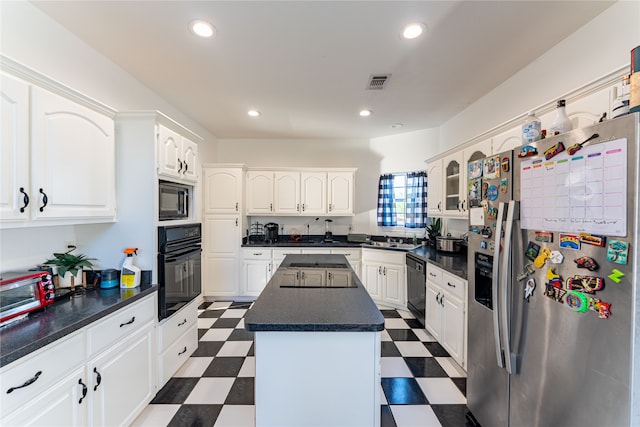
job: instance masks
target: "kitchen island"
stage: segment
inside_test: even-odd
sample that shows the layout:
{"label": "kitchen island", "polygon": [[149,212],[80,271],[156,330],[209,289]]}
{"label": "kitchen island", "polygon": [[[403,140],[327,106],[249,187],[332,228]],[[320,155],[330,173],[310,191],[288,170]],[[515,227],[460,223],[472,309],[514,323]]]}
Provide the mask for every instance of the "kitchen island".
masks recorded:
{"label": "kitchen island", "polygon": [[288,255],[245,317],[245,329],[255,332],[256,377],[255,384],[256,426],[380,426],[380,366],[381,332],[384,328],[384,318],[343,255]]}

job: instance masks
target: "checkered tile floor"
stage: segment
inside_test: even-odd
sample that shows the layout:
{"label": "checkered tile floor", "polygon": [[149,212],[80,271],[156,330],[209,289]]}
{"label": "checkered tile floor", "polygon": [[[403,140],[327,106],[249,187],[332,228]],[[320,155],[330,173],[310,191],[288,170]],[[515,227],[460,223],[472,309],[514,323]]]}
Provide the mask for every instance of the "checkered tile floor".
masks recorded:
{"label": "checkered tile floor", "polygon": [[[244,329],[244,316],[252,304],[245,302],[219,302],[204,302],[199,308],[198,330],[199,336],[199,347],[185,364],[161,390],[135,422],[133,426],[227,426],[250,427],[255,425],[254,394],[255,362],[252,333]],[[474,425],[467,419],[465,373],[448,354],[420,325],[410,312],[379,307],[385,318],[385,329],[382,334],[381,387],[381,427],[437,426],[454,427]]]}

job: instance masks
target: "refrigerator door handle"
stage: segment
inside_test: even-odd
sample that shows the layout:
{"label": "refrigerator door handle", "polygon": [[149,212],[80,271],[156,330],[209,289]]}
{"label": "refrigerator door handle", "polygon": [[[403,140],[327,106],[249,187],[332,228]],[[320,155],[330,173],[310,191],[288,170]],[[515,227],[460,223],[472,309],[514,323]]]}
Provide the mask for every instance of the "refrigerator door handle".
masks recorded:
{"label": "refrigerator door handle", "polygon": [[513,200],[509,200],[505,228],[504,246],[502,252],[502,259],[500,263],[501,270],[499,274],[500,278],[500,300],[501,318],[503,322],[502,335],[502,340],[504,348],[504,356],[506,369],[509,374],[515,373],[516,366],[514,357],[512,357],[510,336],[511,338],[510,305],[511,298],[509,294],[510,288],[509,283],[511,279],[511,262],[509,261],[511,254],[511,248],[514,218],[517,208],[517,202]]}
{"label": "refrigerator door handle", "polygon": [[499,277],[499,272],[501,264],[500,253],[500,241],[502,234],[502,224],[504,216],[505,202],[500,202],[499,204],[496,224],[496,228],[494,250],[494,261],[492,275],[493,326],[494,334],[494,340],[497,364],[500,368],[504,368],[501,337],[500,330],[500,313],[499,286],[500,282]]}

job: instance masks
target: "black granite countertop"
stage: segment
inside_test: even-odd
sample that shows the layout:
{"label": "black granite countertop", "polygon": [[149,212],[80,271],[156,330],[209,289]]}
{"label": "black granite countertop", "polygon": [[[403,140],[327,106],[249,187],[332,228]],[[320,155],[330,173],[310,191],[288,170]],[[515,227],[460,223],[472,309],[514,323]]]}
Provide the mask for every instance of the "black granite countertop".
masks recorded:
{"label": "black granite countertop", "polygon": [[467,253],[448,253],[437,251],[436,249],[427,247],[420,247],[410,252],[429,263],[433,264],[461,278],[466,280],[468,279],[467,262]]}
{"label": "black granite countertop", "polygon": [[411,250],[404,248],[375,246],[368,243],[363,243],[349,242],[345,240],[336,240],[330,243],[326,243],[321,240],[316,238],[308,239],[304,238],[297,242],[286,239],[283,241],[266,243],[266,242],[249,243],[243,242],[242,247],[252,248],[257,247],[278,249],[282,247],[319,248],[350,248],[348,247],[408,252],[415,254],[420,258],[441,268],[457,276],[467,280],[467,256],[466,251],[461,253],[449,253],[441,252],[427,246],[420,246]]}
{"label": "black granite countertop", "polygon": [[292,263],[341,264],[351,272],[354,286],[339,288],[301,288],[282,287],[277,272],[269,282],[245,317],[245,328],[250,331],[330,331],[355,332],[382,331],[384,327],[384,318],[366,290],[349,265],[344,255],[327,255],[321,254],[299,255],[287,255],[278,270],[290,268]]}
{"label": "black granite countertop", "polygon": [[10,323],[0,328],[0,368],[41,348],[146,296],[151,294],[157,290],[157,285],[142,285],[133,289],[101,289],[89,290],[85,293],[56,301],[51,305],[42,310],[30,313],[26,318]]}

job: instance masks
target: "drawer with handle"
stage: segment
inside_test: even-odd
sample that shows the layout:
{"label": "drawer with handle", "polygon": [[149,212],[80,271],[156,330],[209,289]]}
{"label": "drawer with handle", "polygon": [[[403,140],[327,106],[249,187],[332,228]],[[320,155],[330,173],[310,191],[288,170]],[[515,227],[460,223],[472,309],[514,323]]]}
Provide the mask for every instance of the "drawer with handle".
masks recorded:
{"label": "drawer with handle", "polygon": [[54,385],[68,374],[83,364],[85,359],[84,346],[84,334],[81,330],[43,348],[2,368],[0,372],[1,379],[0,406],[0,414],[4,417],[19,407],[28,403]]}
{"label": "drawer with handle", "polygon": [[152,294],[116,312],[104,319],[91,326],[87,330],[87,341],[88,357],[90,358],[104,350],[109,348],[123,339],[137,331],[151,321],[155,321],[157,317],[156,310],[157,310],[156,293]]}

